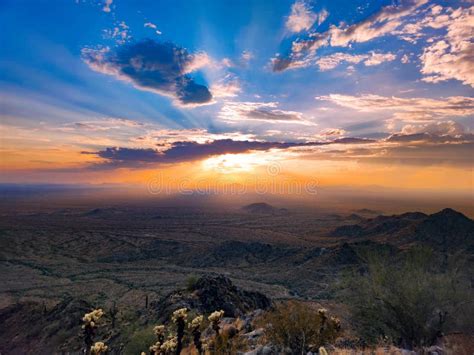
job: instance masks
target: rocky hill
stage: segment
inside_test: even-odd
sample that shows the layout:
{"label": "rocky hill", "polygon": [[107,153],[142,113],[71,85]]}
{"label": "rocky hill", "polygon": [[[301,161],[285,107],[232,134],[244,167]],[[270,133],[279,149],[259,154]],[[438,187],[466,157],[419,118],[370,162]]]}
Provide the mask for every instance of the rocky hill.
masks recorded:
{"label": "rocky hill", "polygon": [[224,310],[226,317],[234,317],[241,316],[251,311],[259,309],[268,309],[271,305],[271,300],[261,293],[253,291],[244,290],[234,285],[230,279],[222,275],[205,275],[191,284],[188,289],[181,289],[172,292],[159,301],[151,304],[151,307],[160,320],[164,321],[168,320],[173,311],[180,308],[186,308],[202,314],[208,314],[216,310]]}
{"label": "rocky hill", "polygon": [[399,215],[387,216],[380,216],[373,218],[364,220],[359,223],[350,225],[344,225],[336,228],[328,234],[333,237],[368,238],[378,239],[385,238],[388,242],[392,242],[396,244],[419,242],[430,246],[436,249],[460,249],[473,250],[474,242],[474,222],[463,214],[448,208],[439,212],[429,215],[419,212],[410,212]]}

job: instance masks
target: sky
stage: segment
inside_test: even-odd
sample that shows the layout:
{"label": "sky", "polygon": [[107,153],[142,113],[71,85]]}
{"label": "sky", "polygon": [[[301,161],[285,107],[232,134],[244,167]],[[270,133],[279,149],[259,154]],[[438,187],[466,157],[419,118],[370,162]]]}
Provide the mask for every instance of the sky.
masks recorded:
{"label": "sky", "polygon": [[447,1],[435,0],[375,1],[343,0],[293,1],[233,1],[57,0],[51,1],[1,0],[0,5],[1,40],[0,63],[0,183],[112,184],[165,185],[174,188],[218,185],[222,182],[260,184],[289,181],[308,186],[372,186],[406,189],[473,192],[474,103],[474,5],[471,0]]}

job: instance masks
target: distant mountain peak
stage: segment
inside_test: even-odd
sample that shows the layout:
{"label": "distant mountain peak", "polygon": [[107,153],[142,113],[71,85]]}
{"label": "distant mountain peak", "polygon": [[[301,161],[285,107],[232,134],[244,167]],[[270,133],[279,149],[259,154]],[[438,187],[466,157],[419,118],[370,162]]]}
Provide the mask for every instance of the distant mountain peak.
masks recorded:
{"label": "distant mountain peak", "polygon": [[242,210],[249,213],[262,214],[277,214],[286,213],[288,209],[282,208],[278,208],[264,202],[256,202],[258,203],[253,203],[242,207]]}
{"label": "distant mountain peak", "polygon": [[463,214],[451,208],[446,208],[436,213],[430,215],[429,217],[443,217],[456,218],[460,218],[468,220],[470,219]]}
{"label": "distant mountain peak", "polygon": [[463,214],[450,208],[446,208],[436,213],[430,215],[421,223],[417,227],[417,235],[419,239],[447,247],[448,245],[452,247],[471,248],[474,241],[474,221],[467,217]]}
{"label": "distant mountain peak", "polygon": [[356,224],[339,226],[330,233],[330,236],[339,237],[356,237],[373,238],[388,237],[391,241],[408,242],[422,242],[436,248],[470,249],[474,247],[474,221],[467,217],[463,214],[451,208],[446,208],[438,212],[430,215],[419,212],[408,212],[400,215],[386,216],[380,216],[370,219],[364,220]]}

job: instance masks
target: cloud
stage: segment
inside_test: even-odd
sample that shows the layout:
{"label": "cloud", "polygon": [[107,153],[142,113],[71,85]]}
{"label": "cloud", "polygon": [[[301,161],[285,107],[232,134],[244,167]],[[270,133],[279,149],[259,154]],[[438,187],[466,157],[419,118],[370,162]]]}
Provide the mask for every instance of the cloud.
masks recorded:
{"label": "cloud", "polygon": [[341,52],[332,54],[327,56],[321,57],[315,62],[321,71],[325,71],[330,70],[335,68],[342,63],[345,62],[353,64],[357,64],[362,62],[366,66],[373,66],[381,64],[384,62],[392,61],[397,57],[392,53],[377,53],[373,51],[368,54],[352,55],[354,54],[341,53]]}
{"label": "cloud", "polygon": [[474,114],[474,98],[459,96],[455,96],[437,99],[427,98],[407,98],[391,97],[369,94],[356,96],[336,94],[315,97],[317,100],[328,101],[340,106],[363,112],[384,112],[391,113],[395,119],[414,122],[419,121],[427,121],[451,117],[462,117]]}
{"label": "cloud", "polygon": [[133,120],[118,118],[103,118],[105,119],[95,120],[81,121],[63,125],[62,127],[57,128],[57,130],[68,132],[69,131],[96,131],[96,132],[113,130],[118,129],[128,129],[133,128],[144,127],[144,124]]}
{"label": "cloud", "polygon": [[291,8],[291,12],[285,24],[286,28],[291,32],[297,33],[311,28],[318,18],[318,15],[312,11],[308,4],[303,1],[298,1],[293,4]]}
{"label": "cloud", "polygon": [[130,34],[128,33],[130,32],[129,27],[124,21],[120,21],[122,22],[117,23],[115,27],[112,29],[104,30],[105,36],[103,37],[107,38],[115,40],[117,44],[124,44],[132,38]]}
{"label": "cloud", "polygon": [[235,141],[255,140],[255,136],[253,134],[243,133],[238,131],[221,133],[213,133],[203,129],[193,128],[195,129],[156,129],[150,130],[144,134],[131,140],[131,143],[137,144],[141,147],[154,147],[158,146],[163,147],[169,147],[177,142],[190,141],[202,144],[211,141],[227,139],[231,139]]}
{"label": "cloud", "polygon": [[165,164],[172,164],[200,160],[219,155],[230,154],[248,153],[254,151],[268,151],[274,149],[291,149],[301,147],[306,147],[308,148],[335,144],[336,145],[360,145],[373,143],[373,140],[357,138],[340,138],[332,141],[292,142],[279,142],[248,140],[223,139],[209,140],[204,142],[188,141],[175,141],[169,144],[163,145],[158,145],[161,149],[147,148],[110,147],[99,151],[83,151],[82,154],[94,155],[103,159],[103,162],[93,164],[88,168],[93,169],[106,169],[126,167],[129,168],[140,168],[148,165]]}
{"label": "cloud", "polygon": [[250,51],[244,50],[241,55],[241,59],[243,63],[247,63],[252,59],[254,58],[254,54]]}
{"label": "cloud", "polygon": [[470,153],[474,147],[474,135],[469,133],[455,134],[445,134],[448,130],[442,129],[438,132],[430,133],[426,132],[410,133],[397,132],[384,139],[360,141],[357,145],[357,139],[348,138],[329,142],[328,144],[308,146],[303,149],[298,150],[301,159],[312,159],[338,161],[347,161],[374,164],[383,164],[384,166],[397,165],[438,166],[472,167],[472,158]]}
{"label": "cloud", "polygon": [[422,64],[421,72],[424,76],[423,81],[435,83],[452,79],[460,80],[463,84],[474,87],[474,25],[474,6],[464,9],[460,8],[450,13],[446,21],[438,22],[433,22],[442,26],[446,25],[447,29],[446,35],[440,40],[425,48],[420,57]]}
{"label": "cloud", "polygon": [[318,14],[318,25],[320,25],[325,22],[329,15],[329,13],[326,9],[322,9]]}
{"label": "cloud", "polygon": [[399,5],[392,5],[384,7],[377,13],[362,21],[350,26],[344,26],[340,27],[332,26],[328,33],[330,37],[330,42],[332,46],[340,46],[345,47],[354,42],[366,42],[379,37],[389,34],[399,27],[403,23],[402,19],[408,15],[412,15],[415,10],[429,1],[427,0],[402,0]]}
{"label": "cloud", "polygon": [[364,61],[364,65],[369,66],[374,66],[382,64],[383,62],[387,62],[392,61],[396,59],[396,55],[392,53],[379,53],[371,52],[367,60]]}
{"label": "cloud", "polygon": [[[201,160],[215,155],[244,153],[252,151],[263,151],[275,148],[283,149],[293,146],[293,143],[268,142],[256,141],[237,141],[230,139],[222,139],[201,143],[189,141],[175,142],[165,150],[125,148],[121,147],[106,148],[105,150],[94,152],[83,152],[83,154],[90,154],[95,155],[105,160],[105,167],[137,167],[144,164],[154,163],[155,164],[170,164],[189,161]],[[94,167],[99,167],[103,164],[99,164]]]}
{"label": "cloud", "polygon": [[305,67],[314,60],[315,54],[318,49],[325,46],[340,47],[347,47],[354,43],[360,43],[369,41],[389,34],[393,34],[403,23],[404,18],[415,13],[418,8],[427,3],[428,0],[403,0],[397,5],[392,5],[384,7],[378,12],[364,20],[352,25],[347,25],[343,23],[338,26],[332,26],[326,31],[322,33],[309,33],[306,39],[297,39],[292,44],[291,50],[288,56],[279,56],[271,59],[271,64],[275,72],[296,68]]}
{"label": "cloud", "polygon": [[306,121],[302,113],[293,111],[287,111],[278,109],[278,102],[242,102],[228,101],[223,105],[218,117],[224,120],[237,122],[257,120],[256,121],[276,122],[291,123],[310,124],[310,122]]}
{"label": "cloud", "polygon": [[241,86],[237,78],[231,75],[227,75],[225,78],[211,85],[211,90],[213,97],[218,98],[223,98],[236,97],[242,90]]}
{"label": "cloud", "polygon": [[319,136],[326,137],[343,136],[347,133],[344,129],[336,128],[326,128],[319,133]]}
{"label": "cloud", "polygon": [[103,11],[107,13],[111,12],[111,6],[113,2],[113,0],[104,0],[104,5],[102,9]]}
{"label": "cloud", "polygon": [[161,31],[157,29],[157,27],[154,23],[148,22],[144,24],[144,27],[153,29],[153,31],[154,29],[156,34],[161,35],[162,33]]}
{"label": "cloud", "polygon": [[[405,0],[396,5],[385,6],[378,12],[363,21],[350,25],[342,24],[338,26],[332,26],[324,33],[308,33],[306,38],[299,38],[293,42],[289,54],[285,56],[278,56],[270,60],[274,72],[311,66],[314,62],[320,61],[322,70],[328,70],[338,65],[334,63],[334,58],[329,57],[317,58],[315,53],[319,48],[327,46],[338,47],[348,47],[355,43],[363,43],[389,35],[396,36],[414,44],[427,36],[426,30],[437,31],[434,35],[431,31],[420,56],[422,80],[431,84],[454,79],[474,88],[474,72],[472,68],[474,64],[474,28],[472,24],[474,20],[474,6],[454,8],[430,4],[428,0]],[[385,61],[394,60],[389,57],[374,56],[371,60],[366,61],[365,65],[377,65]],[[410,60],[406,54],[402,58],[402,63],[407,64]],[[440,36],[439,31],[446,31]],[[352,60],[359,60],[356,56]]]}
{"label": "cloud", "polygon": [[148,22],[144,24],[144,27],[153,28],[151,29],[156,29],[157,27],[156,25],[150,22]]}
{"label": "cloud", "polygon": [[[169,131],[171,142],[164,144],[158,144],[156,148],[145,149],[124,147],[111,147],[97,151],[87,151],[82,153],[102,158],[102,162],[91,164],[88,169],[97,170],[123,168],[144,168],[156,165],[171,164],[201,160],[220,155],[250,153],[255,151],[286,150],[302,159],[348,160],[372,163],[415,165],[433,165],[472,166],[471,152],[474,147],[474,135],[465,131],[451,122],[439,123],[438,129],[427,129],[431,132],[404,131],[393,134],[387,138],[376,140],[351,137],[320,141],[294,142],[283,142],[227,139],[220,139],[201,141],[173,141],[183,135],[176,131]],[[336,128],[321,132],[320,136],[340,136],[346,132]],[[196,135],[204,133],[196,131]]]}
{"label": "cloud", "polygon": [[412,134],[426,133],[434,135],[444,135],[459,136],[465,133],[465,128],[460,124],[454,121],[450,120],[449,121],[445,121],[414,125],[407,125],[402,128],[401,133],[409,135]]}
{"label": "cloud", "polygon": [[189,54],[187,50],[172,43],[159,43],[152,40],[145,40],[125,45],[113,51],[108,48],[93,49],[85,47],[82,51],[82,57],[84,61],[91,69],[101,73],[114,76],[118,79],[129,82],[139,89],[173,98],[176,105],[183,106],[197,106],[212,103],[212,94],[206,86],[196,83],[189,74],[201,68],[209,63],[209,58],[205,53]]}

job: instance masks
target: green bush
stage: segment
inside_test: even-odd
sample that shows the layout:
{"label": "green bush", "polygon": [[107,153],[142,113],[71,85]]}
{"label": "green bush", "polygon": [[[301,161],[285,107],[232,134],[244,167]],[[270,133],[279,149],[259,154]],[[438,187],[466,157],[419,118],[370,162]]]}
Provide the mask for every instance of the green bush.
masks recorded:
{"label": "green bush", "polygon": [[189,291],[194,291],[195,286],[197,282],[200,279],[196,276],[194,275],[190,275],[186,280],[186,289]]}
{"label": "green bush", "polygon": [[323,345],[333,342],[340,332],[340,321],[335,317],[330,317],[325,309],[316,310],[300,302],[290,301],[276,306],[274,310],[268,312],[263,316],[261,326],[265,328],[265,334],[270,342],[276,345],[280,348],[281,353],[300,354],[305,354],[309,351],[316,351]]}
{"label": "green bush", "polygon": [[155,343],[156,339],[153,329],[153,327],[150,327],[134,332],[127,343],[124,348],[124,355],[134,355],[141,354],[142,351],[148,352],[150,346]]}
{"label": "green bush", "polygon": [[366,256],[367,265],[364,271],[358,270],[353,272],[345,285],[345,301],[351,308],[354,327],[358,332],[360,337],[368,343],[374,343],[382,339],[389,340],[402,347],[411,349],[417,347],[434,345],[444,331],[453,330],[458,326],[462,313],[468,313],[472,315],[472,292],[465,276],[461,273],[462,267],[449,267],[445,260],[445,256],[435,255],[431,250],[417,248],[403,254],[403,256],[371,255]]}

